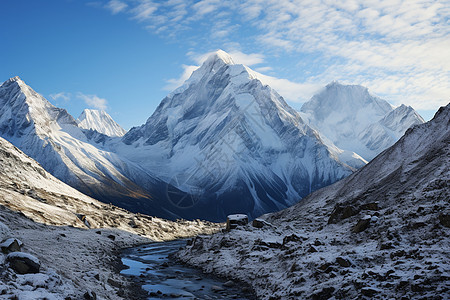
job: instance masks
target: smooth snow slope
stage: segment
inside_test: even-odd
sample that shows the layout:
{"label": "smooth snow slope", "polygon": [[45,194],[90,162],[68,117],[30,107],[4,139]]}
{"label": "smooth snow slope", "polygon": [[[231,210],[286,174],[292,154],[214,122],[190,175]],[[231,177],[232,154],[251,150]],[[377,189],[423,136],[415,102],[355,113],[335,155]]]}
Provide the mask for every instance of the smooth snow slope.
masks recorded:
{"label": "smooth snow slope", "polygon": [[178,258],[195,266],[201,266],[203,270],[251,283],[259,299],[450,299],[450,255],[450,205],[450,104],[439,109],[432,121],[411,127],[399,141],[376,157],[367,165],[348,177],[332,185],[316,191],[292,207],[277,213],[264,215],[265,222],[261,229],[248,226],[226,233],[220,233],[210,237],[198,237],[185,249],[178,254]]}
{"label": "smooth snow slope", "polygon": [[402,136],[407,129],[416,124],[421,124],[425,121],[410,107],[403,105],[395,109],[387,101],[371,95],[365,87],[354,85],[344,85],[333,81],[301,107],[301,115],[312,127],[318,130],[324,140],[328,140],[341,149],[357,153],[361,157],[368,161],[393,144]]}
{"label": "smooth snow slope", "polygon": [[[253,217],[290,206],[312,191],[336,181],[350,174],[352,169],[341,162],[320,139],[317,133],[302,121],[297,112],[287,105],[283,98],[267,85],[263,85],[252,70],[243,65],[235,64],[227,53],[220,50],[209,57],[185,84],[165,98],[143,126],[132,128],[123,138],[123,144],[118,144],[114,151],[139,165],[192,196],[173,204],[185,208],[184,216],[199,216],[215,220],[224,220],[229,213],[247,213]],[[168,191],[168,202],[172,201],[170,191]]]}
{"label": "smooth snow slope", "polygon": [[115,122],[109,114],[102,110],[85,109],[78,118],[77,121],[79,127],[85,129],[91,129],[110,137],[121,137],[127,132],[120,125]]}

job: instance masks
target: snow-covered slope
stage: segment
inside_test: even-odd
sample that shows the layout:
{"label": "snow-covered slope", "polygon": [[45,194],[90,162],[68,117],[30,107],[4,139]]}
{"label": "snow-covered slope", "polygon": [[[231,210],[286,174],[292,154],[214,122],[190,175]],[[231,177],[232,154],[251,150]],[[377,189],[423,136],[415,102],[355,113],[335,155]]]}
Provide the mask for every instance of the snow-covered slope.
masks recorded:
{"label": "snow-covered slope", "polygon": [[[80,129],[75,120],[66,110],[55,107],[24,83],[18,76],[8,80],[0,86],[0,135],[37,161],[49,172],[59,179],[82,192],[108,203],[114,203],[134,211],[138,205],[151,205],[147,202],[142,204],[140,199],[148,199],[153,196],[151,186],[156,186],[159,182],[138,166],[107,150],[103,145],[113,139],[95,131]],[[159,193],[155,192],[156,198]]]}
{"label": "snow-covered slope", "polygon": [[266,215],[260,229],[249,226],[208,237],[198,237],[184,250],[179,253],[179,258],[204,270],[250,283],[260,299],[435,299],[450,299],[449,279],[450,275],[450,213],[449,205],[450,193],[450,104],[439,109],[432,121],[411,127],[399,141],[376,157],[364,167],[347,178],[313,193],[292,207],[277,213]]}
{"label": "snow-covered slope", "polygon": [[333,81],[301,107],[301,115],[311,126],[319,131],[323,139],[330,141],[340,149],[356,153],[368,161],[388,147],[394,144],[404,133],[407,129],[414,125],[424,123],[423,119],[410,107],[403,105],[395,109],[386,101],[377,97],[370,95],[367,88],[356,85],[343,85]]}
{"label": "snow-covered slope", "polygon": [[[0,243],[9,238],[20,239],[24,244],[23,250],[38,257],[42,265],[41,271],[36,274],[18,275],[6,266],[4,255],[0,252],[0,299],[67,299],[84,299],[83,294],[87,291],[94,291],[100,299],[135,299],[139,297],[122,290],[131,284],[126,279],[118,275],[116,267],[119,263],[117,249],[143,243],[181,238],[200,234],[216,232],[223,225],[197,221],[182,221],[172,222],[140,214],[134,214],[123,209],[94,200],[60,181],[47,172],[35,161],[4,139],[0,137]],[[5,225],[11,229],[5,231]]]}
{"label": "snow-covered slope", "polygon": [[115,122],[109,114],[102,110],[85,109],[78,118],[77,121],[79,127],[85,129],[91,129],[110,137],[122,137],[126,132],[120,125]]}
{"label": "snow-covered slope", "polygon": [[305,124],[296,112],[270,87],[262,84],[253,71],[243,65],[235,64],[228,54],[220,50],[208,58],[183,85],[165,98],[143,126],[132,128],[123,138],[123,144],[115,145],[114,151],[134,162],[192,196],[172,200],[173,192],[168,190],[168,202],[184,209],[184,217],[198,216],[221,221],[230,213],[244,212],[254,217],[264,213],[281,209],[293,204],[311,192],[350,174],[352,169],[339,161],[322,142],[315,131]]}

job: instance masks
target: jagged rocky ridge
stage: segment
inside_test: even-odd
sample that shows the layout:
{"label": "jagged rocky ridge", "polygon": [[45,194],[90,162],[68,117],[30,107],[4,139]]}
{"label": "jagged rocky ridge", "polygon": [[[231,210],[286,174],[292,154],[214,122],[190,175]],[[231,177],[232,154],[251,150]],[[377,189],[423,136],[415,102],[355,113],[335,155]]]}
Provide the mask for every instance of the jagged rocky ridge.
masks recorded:
{"label": "jagged rocky ridge", "polygon": [[182,238],[203,233],[211,233],[217,231],[223,225],[197,221],[183,221],[173,222],[141,214],[134,214],[115,206],[102,203],[83,194],[60,181],[47,172],[35,161],[4,139],[0,138],[0,243],[13,239],[23,242],[22,256],[34,255],[40,262],[41,267],[37,274],[17,274],[7,261],[8,255],[0,253],[0,297],[24,299],[64,299],[68,297],[75,299],[82,299],[85,292],[95,292],[100,299],[136,299],[139,295],[130,294],[131,283],[117,273],[119,264],[118,249],[144,243]]}
{"label": "jagged rocky ridge", "polygon": [[302,106],[300,114],[313,128],[317,129],[327,144],[333,144],[345,151],[353,152],[368,161],[393,144],[404,134],[407,129],[415,125],[424,123],[422,117],[411,107],[403,105],[395,108],[386,101],[369,93],[367,88],[357,85],[344,85],[337,82],[332,82]]}
{"label": "jagged rocky ridge", "polygon": [[332,185],[316,191],[292,207],[277,213],[265,215],[257,225],[259,229],[249,225],[210,237],[200,236],[191,241],[187,247],[178,253],[178,258],[190,264],[201,267],[207,272],[212,272],[251,284],[260,299],[326,299],[330,298],[343,299],[367,298],[374,299],[448,299],[450,295],[450,253],[450,212],[448,204],[450,197],[450,104],[439,109],[432,121],[410,128],[399,141],[379,155],[359,171]]}

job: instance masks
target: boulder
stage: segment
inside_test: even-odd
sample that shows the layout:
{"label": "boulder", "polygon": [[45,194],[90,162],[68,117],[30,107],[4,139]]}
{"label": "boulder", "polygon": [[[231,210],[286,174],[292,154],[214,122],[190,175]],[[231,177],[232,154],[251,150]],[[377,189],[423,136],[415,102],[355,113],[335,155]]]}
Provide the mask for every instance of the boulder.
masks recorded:
{"label": "boulder", "polygon": [[9,254],[8,254],[5,261],[9,262],[11,268],[16,272],[20,274],[37,273],[39,273],[40,267],[40,263],[38,259],[34,256],[26,253],[20,252],[13,252]]}
{"label": "boulder", "polygon": [[336,205],[329,218],[328,223],[329,224],[335,224],[342,220],[350,217],[355,215],[359,213],[359,210],[357,209],[353,206],[346,206]]}
{"label": "boulder", "polygon": [[252,222],[252,226],[256,228],[263,228],[266,222],[264,220],[260,219],[254,219]]}
{"label": "boulder", "polygon": [[20,252],[23,244],[20,240],[14,238],[10,238],[0,244],[0,248],[3,253],[8,254],[6,253],[16,252]]}
{"label": "boulder", "polygon": [[371,216],[365,216],[364,218],[360,219],[354,227],[353,226],[352,232],[357,233],[361,232],[365,230],[369,227],[371,219]]}
{"label": "boulder", "polygon": [[235,215],[230,215],[227,217],[226,226],[226,230],[229,231],[233,229],[235,229],[239,226],[244,226],[248,224],[248,216],[244,214],[233,214]]}
{"label": "boulder", "polygon": [[349,267],[351,266],[351,262],[347,259],[342,257],[338,257],[337,256],[336,261],[341,267]]}

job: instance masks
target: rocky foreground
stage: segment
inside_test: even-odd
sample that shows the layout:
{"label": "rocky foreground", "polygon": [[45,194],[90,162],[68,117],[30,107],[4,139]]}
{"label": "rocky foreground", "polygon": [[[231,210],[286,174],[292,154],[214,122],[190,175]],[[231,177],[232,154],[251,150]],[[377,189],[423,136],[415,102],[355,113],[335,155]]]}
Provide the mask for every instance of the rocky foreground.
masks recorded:
{"label": "rocky foreground", "polygon": [[208,222],[179,220],[174,222],[139,214],[134,214],[123,209],[97,201],[79,192],[58,180],[47,172],[37,163],[8,142],[0,138],[0,299],[142,299],[139,287],[135,287],[129,280],[118,274],[120,263],[119,255],[120,249],[154,241],[161,241],[217,232],[223,225]]}
{"label": "rocky foreground", "polygon": [[450,299],[450,205],[450,105],[440,109],[432,121],[412,128],[393,146],[382,153],[361,170],[333,185],[315,192],[296,205],[278,213],[266,215],[249,225],[228,226],[232,230],[209,236],[199,236],[193,239],[186,248],[178,253],[176,257],[189,264],[202,267],[204,271],[213,273],[250,284],[260,299]]}

